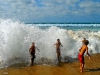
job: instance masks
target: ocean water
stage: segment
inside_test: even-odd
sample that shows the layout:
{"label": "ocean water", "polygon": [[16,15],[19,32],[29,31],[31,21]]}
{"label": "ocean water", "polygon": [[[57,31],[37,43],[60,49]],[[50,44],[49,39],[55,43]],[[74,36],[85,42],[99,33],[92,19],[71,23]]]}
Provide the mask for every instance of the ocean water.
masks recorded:
{"label": "ocean water", "polygon": [[82,42],[81,42],[84,37],[90,41],[88,42],[90,42],[88,46],[89,48],[89,53],[91,54],[100,53],[100,24],[27,24],[16,21],[9,20],[4,20],[0,19],[0,68],[3,68],[18,64],[26,64],[30,63],[30,61],[29,48],[32,42],[35,42],[36,46],[40,49],[40,51],[36,51],[36,56],[35,63],[38,64],[56,64],[57,61],[56,52],[55,48],[54,43],[56,43],[56,39],[60,39],[63,46],[62,48],[61,46],[61,52],[62,62],[65,61],[66,57],[69,60],[73,58],[77,58],[78,53],[80,48],[82,44]]}
{"label": "ocean water", "polygon": [[29,24],[27,25],[32,25],[37,26],[41,29],[46,29],[52,27],[50,26],[55,26],[61,29],[71,30],[76,31],[82,31],[80,30],[85,31],[89,31],[98,32],[96,31],[100,30],[100,24]]}

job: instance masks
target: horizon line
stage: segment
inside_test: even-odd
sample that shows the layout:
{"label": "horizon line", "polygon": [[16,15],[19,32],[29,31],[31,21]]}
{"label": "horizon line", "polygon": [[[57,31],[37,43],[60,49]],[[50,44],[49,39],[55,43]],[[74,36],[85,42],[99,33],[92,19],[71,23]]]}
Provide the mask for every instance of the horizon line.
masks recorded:
{"label": "horizon line", "polygon": [[100,22],[34,22],[32,23],[24,23],[27,24],[100,24]]}

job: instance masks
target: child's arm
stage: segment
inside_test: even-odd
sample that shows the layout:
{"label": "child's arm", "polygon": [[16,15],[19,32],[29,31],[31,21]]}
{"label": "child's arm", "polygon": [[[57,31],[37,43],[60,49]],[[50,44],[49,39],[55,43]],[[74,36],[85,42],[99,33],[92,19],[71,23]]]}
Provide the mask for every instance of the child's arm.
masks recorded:
{"label": "child's arm", "polygon": [[63,48],[63,46],[60,41],[60,44]]}
{"label": "child's arm", "polygon": [[61,43],[61,47],[63,47],[63,45]]}
{"label": "child's arm", "polygon": [[89,53],[88,52],[88,48],[87,46],[86,53],[89,57],[89,60],[91,58]]}
{"label": "child's arm", "polygon": [[30,46],[29,51],[30,57],[32,57],[31,52],[32,50]]}
{"label": "child's arm", "polygon": [[37,48],[39,47],[36,47],[38,51],[41,51]]}
{"label": "child's arm", "polygon": [[63,47],[62,43],[61,46]]}
{"label": "child's arm", "polygon": [[53,44],[56,45],[57,45],[57,43]]}
{"label": "child's arm", "polygon": [[31,47],[33,46],[30,46],[29,51],[30,54],[31,52]]}
{"label": "child's arm", "polygon": [[31,54],[32,50],[32,44],[29,49],[29,53]]}

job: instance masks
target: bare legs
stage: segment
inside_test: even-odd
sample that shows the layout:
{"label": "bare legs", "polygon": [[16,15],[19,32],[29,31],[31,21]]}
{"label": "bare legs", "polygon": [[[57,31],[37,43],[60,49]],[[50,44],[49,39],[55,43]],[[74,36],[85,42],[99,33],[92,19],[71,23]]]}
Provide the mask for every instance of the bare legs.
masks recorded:
{"label": "bare legs", "polygon": [[31,58],[31,66],[32,66],[34,62],[34,58]]}
{"label": "bare legs", "polygon": [[83,72],[84,66],[84,64],[82,63],[80,63],[80,72]]}
{"label": "bare legs", "polygon": [[57,52],[57,56],[59,63],[61,61],[60,54],[60,52]]}
{"label": "bare legs", "polygon": [[34,64],[34,59],[36,58],[34,53],[31,57],[31,66],[35,65]]}

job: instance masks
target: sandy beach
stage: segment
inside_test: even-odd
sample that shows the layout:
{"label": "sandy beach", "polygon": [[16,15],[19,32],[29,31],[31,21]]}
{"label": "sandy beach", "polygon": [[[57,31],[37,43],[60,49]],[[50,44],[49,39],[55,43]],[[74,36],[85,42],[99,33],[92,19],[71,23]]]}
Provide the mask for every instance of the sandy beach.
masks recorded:
{"label": "sandy beach", "polygon": [[0,69],[0,75],[100,75],[100,61],[99,57],[100,59],[100,54],[95,54],[91,56],[91,60],[88,60],[88,58],[86,55],[85,60],[85,64],[86,62],[84,72],[82,73],[79,72],[79,62],[77,61],[70,63],[61,63],[55,66],[42,65],[38,65],[23,67],[20,68],[16,67],[10,67],[2,69]]}

